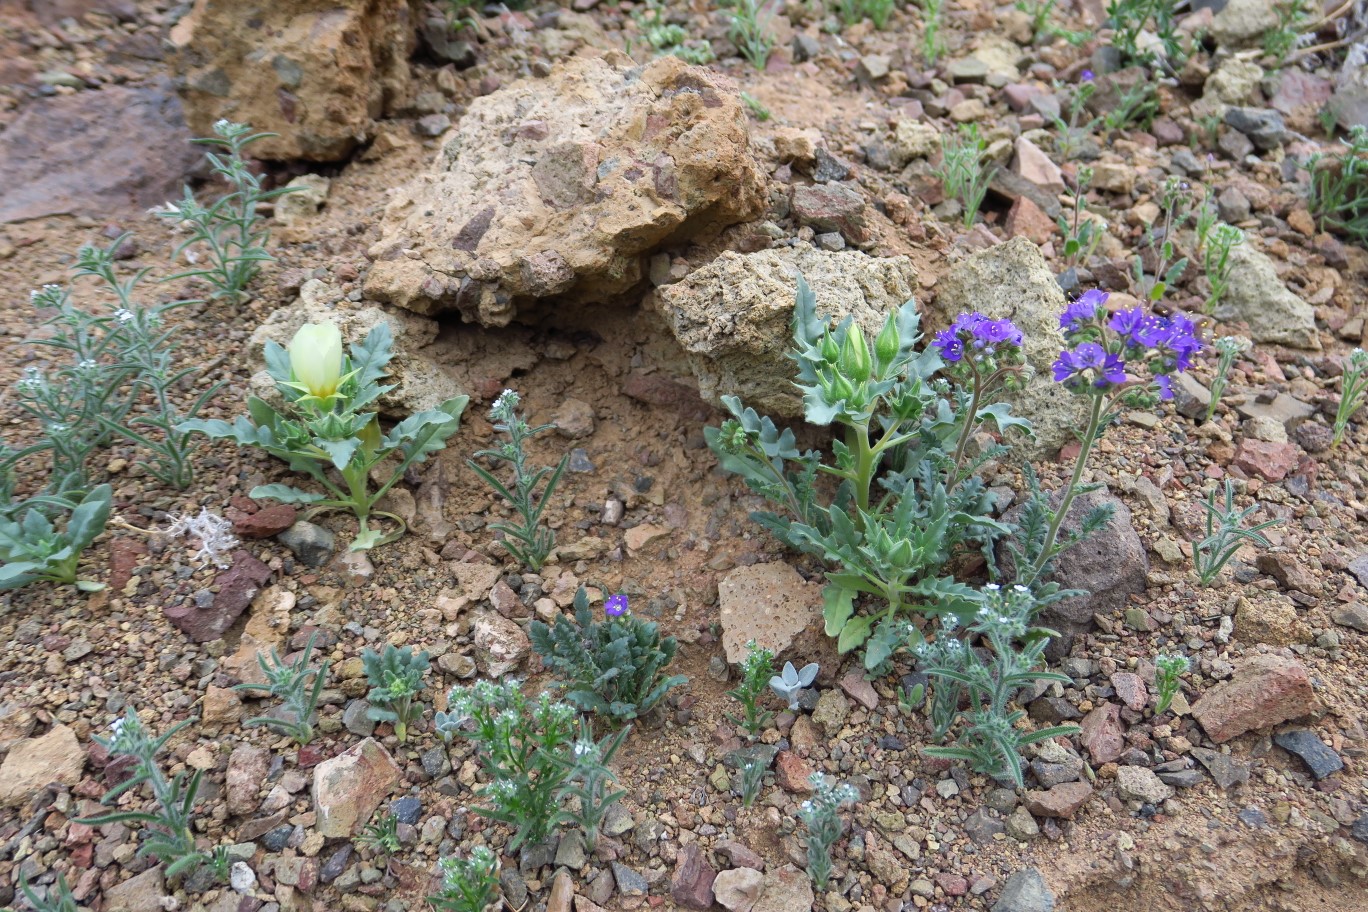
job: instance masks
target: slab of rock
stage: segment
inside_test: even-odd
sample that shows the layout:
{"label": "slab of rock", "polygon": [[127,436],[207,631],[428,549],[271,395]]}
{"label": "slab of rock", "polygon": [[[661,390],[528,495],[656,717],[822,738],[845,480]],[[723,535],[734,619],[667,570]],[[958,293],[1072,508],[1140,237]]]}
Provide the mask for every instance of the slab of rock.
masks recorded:
{"label": "slab of rock", "polygon": [[1344,763],[1337,753],[1323,742],[1314,732],[1304,729],[1295,729],[1278,733],[1274,738],[1274,742],[1280,747],[1300,757],[1317,780],[1323,779],[1344,768]]}
{"label": "slab of rock", "polygon": [[1280,481],[1296,469],[1300,462],[1301,452],[1295,444],[1285,442],[1278,443],[1249,439],[1240,442],[1234,457],[1234,464],[1247,473],[1271,482]]}
{"label": "slab of rock", "polygon": [[804,244],[746,254],[727,251],[678,282],[657,288],[649,300],[665,319],[685,351],[703,399],[719,405],[721,395],[735,395],[758,412],[778,418],[802,416],[802,400],[793,387],[795,365],[787,356],[792,344],[792,318],[799,274],[816,294],[818,315],[839,320],[851,315],[871,339],[881,330],[886,314],[913,297],[917,286],[916,270],[906,257],[874,258],[859,252],[826,252]]}
{"label": "slab of rock", "polygon": [[1216,784],[1223,789],[1228,789],[1237,784],[1248,781],[1250,774],[1250,764],[1218,751],[1198,746],[1193,748],[1191,753],[1207,770]]}
{"label": "slab of rock", "polygon": [[53,215],[76,215],[108,219],[119,213],[139,212],[182,195],[182,179],[201,161],[203,151],[191,144],[178,99],[164,80],[145,88],[110,87],[33,101],[0,135],[0,222],[26,221]]}
{"label": "slab of rock", "polygon": [[430,171],[399,190],[388,206],[366,284],[367,295],[425,314],[456,309],[464,320],[488,326],[505,326],[523,309],[543,299],[590,302],[627,291],[643,277],[646,257],[660,247],[717,232],[761,213],[764,203],[764,178],[750,147],[746,108],[735,85],[723,75],[664,55],[639,68],[621,56],[576,57],[558,63],[548,77],[522,80],[475,101],[446,140]]}
{"label": "slab of rock", "polygon": [[[248,342],[249,350],[256,355],[269,339],[285,346],[302,325],[330,320],[338,325],[347,344],[359,342],[380,322],[388,323],[393,339],[393,358],[388,365],[389,375],[382,382],[395,388],[379,397],[378,406],[387,416],[401,419],[415,412],[436,408],[446,400],[464,395],[464,391],[429,350],[437,338],[439,324],[434,320],[401,311],[388,311],[376,306],[354,308],[338,305],[346,299],[341,288],[318,279],[310,279],[301,286],[299,300],[275,311],[254,331]],[[253,393],[268,401],[278,398],[274,384],[264,370],[252,377]]]}
{"label": "slab of rock", "polygon": [[112,912],[165,912],[164,900],[168,899],[166,892],[162,866],[156,866],[104,891],[104,908]]}
{"label": "slab of rock", "polygon": [[1275,655],[1259,655],[1245,660],[1237,667],[1233,677],[1209,689],[1192,708],[1192,714],[1215,743],[1223,743],[1249,731],[1267,728],[1282,722],[1302,717],[1313,711],[1316,700],[1306,669],[1295,660]]}
{"label": "slab of rock", "polygon": [[234,815],[249,815],[256,811],[259,805],[259,788],[266,778],[271,756],[268,749],[247,744],[241,744],[232,751],[227,768],[225,789],[228,812]]}
{"label": "slab of rock", "polygon": [[418,5],[410,0],[281,0],[244,7],[242,0],[201,0],[170,30],[171,67],[183,81],[181,90],[189,123],[199,136],[210,135],[215,122],[222,118],[279,134],[252,145],[252,154],[262,159],[342,160],[373,133],[374,122],[406,96],[409,83],[408,56],[417,42],[414,15]]}
{"label": "slab of rock", "polygon": [[717,902],[731,912],[750,912],[759,896],[764,880],[764,875],[758,870],[746,867],[739,867],[718,873],[713,883],[714,896]]}
{"label": "slab of rock", "polygon": [[1355,629],[1364,632],[1368,632],[1368,606],[1361,602],[1356,602],[1337,607],[1332,614],[1332,620],[1337,624]]}
{"label": "slab of rock", "polygon": [[991,912],[1053,912],[1056,906],[1056,899],[1038,870],[1034,868],[1027,868],[1015,873],[1008,879],[998,900],[992,907]]}
{"label": "slab of rock", "polygon": [[316,832],[327,838],[349,838],[355,835],[400,780],[401,771],[386,749],[374,739],[368,739],[340,755],[320,763],[314,770],[313,795],[316,818]]}
{"label": "slab of rock", "polygon": [[728,663],[740,663],[748,654],[747,643],[753,639],[759,646],[772,650],[776,658],[798,652],[794,643],[806,632],[820,625],[823,589],[820,583],[805,581],[788,563],[768,562],[732,570],[719,584],[719,617],[722,630],[722,642]]}
{"label": "slab of rock", "polygon": [[1035,434],[1033,442],[1014,432],[1007,439],[1020,458],[1037,458],[1058,451],[1086,421],[1086,402],[1052,381],[1051,367],[1063,345],[1057,317],[1066,306],[1064,295],[1037,246],[1025,238],[1018,237],[967,258],[938,281],[935,299],[929,307],[932,325],[922,325],[927,333],[947,327],[960,312],[978,311],[993,319],[1011,318],[1024,334],[1026,361],[1035,373],[1019,390],[1003,394],[1003,399],[1012,405],[1013,413],[1031,420]]}
{"label": "slab of rock", "polygon": [[751,912],[795,912],[811,909],[815,899],[808,874],[790,865],[766,874],[759,894],[751,908]]}
{"label": "slab of rock", "polygon": [[1218,304],[1215,317],[1223,322],[1238,321],[1248,324],[1250,337],[1255,341],[1320,351],[1321,346],[1315,324],[1314,309],[1291,291],[1277,274],[1273,261],[1248,242],[1232,249],[1229,260],[1231,267],[1229,286]]}
{"label": "slab of rock", "polygon": [[706,910],[712,907],[714,899],[714,881],[717,874],[704,858],[702,852],[697,843],[688,843],[679,854],[676,860],[676,867],[671,879],[671,896],[674,901],[687,908]]}
{"label": "slab of rock", "polygon": [[1104,764],[1118,759],[1125,747],[1124,730],[1120,722],[1120,705],[1108,702],[1097,706],[1086,715],[1080,725],[1080,741],[1096,764]]}
{"label": "slab of rock", "polygon": [[85,764],[86,755],[72,729],[62,724],[57,724],[41,737],[18,740],[12,744],[0,768],[0,806],[16,806],[25,804],[46,785],[54,783],[64,786],[74,786],[79,780]]}
{"label": "slab of rock", "polygon": [[526,633],[517,623],[496,613],[485,612],[477,616],[473,623],[472,634],[476,652],[477,663],[483,672],[491,678],[498,679],[517,670],[530,653],[530,642]]}
{"label": "slab of rock", "polygon": [[1153,770],[1140,766],[1124,765],[1117,768],[1117,791],[1123,799],[1135,800],[1157,805],[1173,796],[1174,789],[1162,781]]}
{"label": "slab of rock", "polygon": [[1335,114],[1338,123],[1345,131],[1356,125],[1368,126],[1368,45],[1358,42],[1350,47],[1336,80],[1335,89],[1327,107]]}
{"label": "slab of rock", "polygon": [[233,553],[233,564],[216,574],[215,581],[218,590],[208,607],[200,607],[194,600],[165,608],[166,618],[194,642],[206,642],[220,638],[227,632],[247,608],[271,576],[271,568],[246,550],[239,550]]}
{"label": "slab of rock", "polygon": [[1042,791],[1029,791],[1024,794],[1023,802],[1028,811],[1035,816],[1065,819],[1070,818],[1086,803],[1093,793],[1093,789],[1088,783],[1079,781],[1063,783]]}

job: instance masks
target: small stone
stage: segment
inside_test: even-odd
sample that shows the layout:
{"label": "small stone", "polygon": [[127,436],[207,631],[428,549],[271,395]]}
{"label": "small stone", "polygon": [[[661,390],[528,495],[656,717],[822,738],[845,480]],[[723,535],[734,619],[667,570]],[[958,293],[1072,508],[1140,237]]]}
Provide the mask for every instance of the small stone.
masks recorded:
{"label": "small stone", "polygon": [[278,535],[288,529],[296,522],[298,511],[293,505],[277,503],[265,506],[254,513],[248,514],[242,513],[233,517],[233,531],[239,538],[256,540],[268,538]]}
{"label": "small stone", "polygon": [[354,836],[400,779],[401,771],[386,749],[374,739],[369,738],[338,756],[318,764],[314,771],[313,796],[316,815],[316,831],[328,838],[349,838]]}
{"label": "small stone", "polygon": [[1248,731],[1265,728],[1309,714],[1314,709],[1316,700],[1305,668],[1297,661],[1274,655],[1258,655],[1241,662],[1231,679],[1220,683],[1206,692],[1192,709],[1193,715],[1215,743],[1222,743]]}
{"label": "small stone", "polygon": [[649,887],[645,879],[641,874],[630,868],[617,862],[611,862],[611,868],[618,891],[623,897],[643,896],[648,892]]}
{"label": "small stone", "polygon": [[1013,874],[1006,882],[997,902],[992,907],[991,912],[1054,912],[1056,900],[1038,869],[1027,868]]}
{"label": "small stone", "polygon": [[1290,443],[1274,443],[1249,439],[1241,441],[1234,458],[1234,464],[1247,473],[1271,482],[1281,481],[1296,468],[1300,461],[1301,455],[1297,447]]}
{"label": "small stone", "polygon": [[1008,816],[1005,822],[1005,831],[1008,836],[1020,842],[1027,842],[1039,834],[1040,828],[1031,813],[1023,806],[1019,806]]}
{"label": "small stone", "polygon": [[1024,805],[1029,812],[1036,816],[1067,819],[1073,816],[1087,801],[1093,793],[1092,787],[1084,782],[1071,782],[1058,785],[1044,791],[1027,791],[1024,797]]}
{"label": "small stone", "polygon": [[1174,795],[1174,789],[1160,780],[1154,771],[1145,767],[1127,765],[1117,768],[1117,780],[1118,792],[1122,798],[1158,805]]}
{"label": "small stone", "polygon": [[1332,612],[1332,620],[1340,625],[1364,632],[1368,632],[1368,606],[1361,602],[1356,602],[1340,606]]}
{"label": "small stone", "polygon": [[501,678],[517,670],[530,653],[531,648],[528,636],[518,624],[496,613],[486,612],[477,616],[472,626],[472,636],[475,646],[477,663],[491,679]]}
{"label": "small stone", "polygon": [[878,695],[863,673],[857,670],[853,670],[842,677],[839,683],[842,690],[863,707],[871,711],[877,708],[879,700]]}
{"label": "small stone", "polygon": [[331,558],[335,548],[335,536],[328,530],[311,522],[297,521],[278,536],[279,540],[289,548],[307,567],[318,568],[324,566]]}
{"label": "small stone", "polygon": [[0,768],[0,805],[10,807],[25,804],[47,785],[53,783],[63,786],[74,786],[79,780],[86,761],[86,753],[81,747],[74,731],[66,725],[56,724],[45,734],[37,738],[26,738],[12,744]]}
{"label": "small stone", "polygon": [[1194,747],[1190,753],[1205,767],[1215,783],[1222,789],[1228,789],[1237,784],[1248,781],[1250,774],[1250,766],[1248,762],[1235,759],[1229,755],[1208,748]]}
{"label": "small stone", "polygon": [[563,868],[556,872],[552,879],[551,888],[546,903],[546,912],[571,912],[575,894],[574,887],[574,882],[569,871]]}
{"label": "small stone", "polygon": [[834,690],[823,691],[811,716],[813,722],[824,730],[828,737],[834,736],[844,724],[849,715],[849,704],[845,697],[839,692]]}
{"label": "small stone", "polygon": [[731,912],[750,912],[760,893],[765,876],[758,870],[744,867],[718,872],[713,884],[714,897],[718,903]]}
{"label": "small stone", "polygon": [[427,137],[438,137],[450,129],[452,123],[450,117],[443,113],[437,113],[422,117],[416,123],[415,128],[419,135]]}
{"label": "small stone", "polygon": [[1301,758],[1317,780],[1323,779],[1344,768],[1344,763],[1336,752],[1326,745],[1311,731],[1304,729],[1295,729],[1278,733],[1274,738],[1274,742],[1280,747]]}
{"label": "small stone", "polygon": [[815,899],[807,873],[789,865],[781,869],[771,872],[766,875],[758,896],[750,912],[794,912],[811,909]]}
{"label": "small stone", "polygon": [[1081,722],[1080,741],[1097,765],[1118,760],[1124,748],[1124,731],[1120,722],[1120,706],[1113,703],[1103,703],[1088,713]]}
{"label": "small stone", "polygon": [[553,415],[551,421],[558,435],[568,439],[580,439],[591,436],[595,432],[596,418],[592,406],[581,400],[567,397],[561,404]]}
{"label": "small stone", "polygon": [[705,860],[697,843],[688,843],[678,855],[675,870],[671,879],[671,897],[679,904],[689,908],[707,910],[712,906],[714,898],[713,885],[716,873]]}
{"label": "small stone", "polygon": [[1132,710],[1141,711],[1148,704],[1149,696],[1145,682],[1139,675],[1128,672],[1117,672],[1111,676],[1110,681],[1118,697]]}
{"label": "small stone", "polygon": [[814,790],[808,780],[813,771],[811,765],[804,759],[789,751],[780,751],[775,758],[775,772],[776,782],[780,787],[793,794],[809,794]]}

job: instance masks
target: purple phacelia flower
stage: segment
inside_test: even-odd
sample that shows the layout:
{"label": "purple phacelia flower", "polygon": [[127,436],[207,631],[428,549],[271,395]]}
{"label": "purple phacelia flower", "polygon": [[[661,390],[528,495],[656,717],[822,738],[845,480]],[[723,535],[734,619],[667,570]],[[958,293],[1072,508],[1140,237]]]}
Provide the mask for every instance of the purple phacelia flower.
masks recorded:
{"label": "purple phacelia flower", "polygon": [[628,596],[624,594],[617,594],[609,596],[605,601],[604,608],[605,613],[608,617],[615,618],[625,615],[629,609]]}
{"label": "purple phacelia flower", "polygon": [[1086,326],[1100,319],[1106,312],[1106,303],[1110,293],[1092,288],[1066,307],[1060,318],[1060,327],[1066,333],[1075,333],[1080,331]]}
{"label": "purple phacelia flower", "polygon": [[992,320],[978,312],[960,314],[949,328],[937,334],[933,341],[943,360],[952,363],[961,361],[968,346],[987,355],[994,354],[1001,345],[1021,346],[1023,339],[1022,332],[1009,320]]}
{"label": "purple phacelia flower", "polygon": [[1086,372],[1092,371],[1092,384],[1099,389],[1124,383],[1126,379],[1125,363],[1119,355],[1109,352],[1100,345],[1093,342],[1083,342],[1075,350],[1063,350],[1053,366],[1055,381],[1071,386],[1076,386]]}
{"label": "purple phacelia flower", "polygon": [[1092,82],[1096,76],[1093,71],[1085,69],[1081,72],[1080,77],[1081,81],[1086,82]]}

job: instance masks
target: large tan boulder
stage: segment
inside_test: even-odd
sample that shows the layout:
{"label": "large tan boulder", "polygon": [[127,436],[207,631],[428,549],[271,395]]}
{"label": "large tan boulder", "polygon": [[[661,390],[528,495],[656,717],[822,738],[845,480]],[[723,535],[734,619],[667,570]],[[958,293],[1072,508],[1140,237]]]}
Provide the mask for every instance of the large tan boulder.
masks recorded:
{"label": "large tan boulder", "polygon": [[374,119],[381,117],[406,92],[409,76],[407,59],[416,39],[414,16],[417,0],[198,0],[170,32],[171,67],[183,81],[181,91],[188,123],[198,135],[210,135],[213,123],[222,118],[280,134],[252,145],[252,155],[266,159],[342,160],[371,135]]}
{"label": "large tan boulder", "polygon": [[625,292],[640,281],[646,256],[661,247],[716,233],[762,212],[764,179],[750,145],[745,109],[735,84],[725,76],[666,55],[638,68],[622,55],[565,59],[546,78],[521,80],[475,102],[445,142],[429,171],[397,191],[387,209],[365,288],[369,296],[425,314],[456,310],[468,322],[501,327],[537,301],[586,302]]}
{"label": "large tan boulder", "polygon": [[728,251],[679,282],[657,288],[652,299],[684,349],[704,399],[718,405],[721,395],[736,395],[760,413],[778,417],[802,416],[802,400],[794,386],[796,366],[788,356],[793,344],[791,322],[800,274],[816,295],[818,315],[839,320],[852,315],[871,340],[882,327],[887,314],[913,297],[917,284],[916,269],[906,257],[876,258],[857,251],[828,252],[802,245],[743,254]]}

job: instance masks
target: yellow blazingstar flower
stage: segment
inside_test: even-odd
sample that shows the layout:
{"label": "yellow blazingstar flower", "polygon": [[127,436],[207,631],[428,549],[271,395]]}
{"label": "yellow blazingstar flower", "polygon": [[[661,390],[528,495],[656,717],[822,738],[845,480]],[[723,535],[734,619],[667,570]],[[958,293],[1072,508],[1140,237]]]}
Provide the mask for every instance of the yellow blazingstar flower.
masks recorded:
{"label": "yellow blazingstar flower", "polygon": [[297,382],[309,395],[325,401],[335,394],[343,379],[342,370],[343,364],[342,337],[339,328],[332,322],[318,324],[306,324],[299,329],[287,347],[292,371]]}

